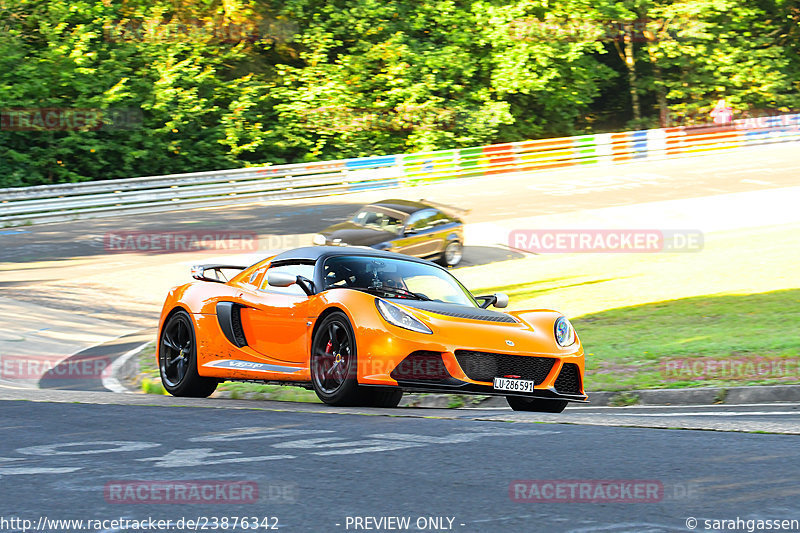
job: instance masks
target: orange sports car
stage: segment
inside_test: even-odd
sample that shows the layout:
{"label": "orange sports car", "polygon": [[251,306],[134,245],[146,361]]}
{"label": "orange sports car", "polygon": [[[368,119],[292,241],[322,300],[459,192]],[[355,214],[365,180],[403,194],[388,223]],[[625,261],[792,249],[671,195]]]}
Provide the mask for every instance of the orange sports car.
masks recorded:
{"label": "orange sports car", "polygon": [[195,281],[170,290],[161,314],[156,355],[164,388],[175,396],[207,397],[222,381],[234,380],[289,384],[312,388],[323,402],[333,405],[397,406],[404,391],[415,391],[503,395],[514,410],[561,412],[569,402],[586,402],[583,386],[584,352],[570,321],[554,310],[502,312],[487,309],[490,305],[501,309],[509,303],[506,295],[474,296],[443,267],[414,257],[363,248],[316,246],[286,251],[249,267],[203,265],[192,268]]}

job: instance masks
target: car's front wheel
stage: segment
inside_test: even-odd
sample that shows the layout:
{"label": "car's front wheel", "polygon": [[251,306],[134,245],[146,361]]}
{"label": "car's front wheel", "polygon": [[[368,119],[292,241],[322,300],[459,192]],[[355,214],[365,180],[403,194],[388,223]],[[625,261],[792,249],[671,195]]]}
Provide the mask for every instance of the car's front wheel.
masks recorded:
{"label": "car's front wheel", "polygon": [[173,313],[167,320],[163,326],[159,343],[159,367],[162,383],[166,391],[174,396],[193,397],[207,397],[215,391],[218,383],[216,379],[200,377],[197,370],[196,336],[191,318],[185,310],[180,310]]}
{"label": "car's front wheel", "polygon": [[366,395],[364,399],[364,403],[373,407],[393,408],[398,406],[403,396],[403,392],[401,389],[393,388],[376,388],[365,389]]}
{"label": "car's front wheel", "polygon": [[354,331],[348,318],[343,312],[335,311],[324,318],[316,330],[312,343],[312,351],[310,360],[312,385],[318,397],[326,404],[338,406],[352,406],[395,407],[399,404],[403,394],[401,389],[385,387],[366,387],[358,385],[357,376],[357,349]]}
{"label": "car's front wheel", "polygon": [[463,247],[461,243],[457,241],[450,241],[445,247],[438,261],[442,266],[449,267],[455,266],[460,263],[463,257]]}
{"label": "car's front wheel", "polygon": [[348,318],[344,313],[337,311],[326,316],[317,328],[313,338],[310,365],[312,385],[318,397],[326,404],[340,406],[360,405],[363,401],[364,394],[357,382],[357,351],[354,332]]}
{"label": "car's front wheel", "polygon": [[533,398],[527,398],[515,396],[507,396],[506,398],[509,405],[514,411],[525,411],[551,413],[561,413],[566,407],[568,402],[564,400],[556,400]]}

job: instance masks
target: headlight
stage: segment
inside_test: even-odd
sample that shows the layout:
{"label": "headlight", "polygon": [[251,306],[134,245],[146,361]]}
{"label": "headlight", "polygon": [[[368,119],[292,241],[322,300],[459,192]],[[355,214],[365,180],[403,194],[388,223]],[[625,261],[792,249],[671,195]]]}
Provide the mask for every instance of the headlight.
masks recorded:
{"label": "headlight", "polygon": [[382,317],[388,322],[396,326],[413,331],[426,334],[432,334],[432,330],[413,316],[395,305],[381,299],[375,299],[376,305]]}
{"label": "headlight", "polygon": [[315,234],[312,239],[312,243],[315,245],[325,245],[327,241],[325,236],[321,234]]}
{"label": "headlight", "polygon": [[575,343],[576,339],[575,330],[567,318],[562,316],[556,320],[554,328],[555,338],[558,344],[563,347],[568,347]]}

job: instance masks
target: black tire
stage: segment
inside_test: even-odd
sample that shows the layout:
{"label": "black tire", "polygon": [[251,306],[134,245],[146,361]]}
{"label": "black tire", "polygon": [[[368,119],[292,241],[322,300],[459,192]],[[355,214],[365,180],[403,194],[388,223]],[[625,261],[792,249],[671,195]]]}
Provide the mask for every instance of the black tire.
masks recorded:
{"label": "black tire", "polygon": [[167,392],[174,396],[183,397],[207,397],[215,391],[218,383],[217,379],[201,377],[197,371],[197,355],[196,338],[192,319],[186,311],[180,310],[173,313],[164,324],[159,341],[159,367],[162,384]]}
{"label": "black tire", "polygon": [[463,245],[458,241],[450,241],[445,246],[445,247],[437,261],[441,265],[447,267],[453,267],[460,263],[463,257]]}
{"label": "black tire", "polygon": [[364,404],[372,407],[389,408],[393,408],[397,407],[401,400],[403,395],[402,389],[392,388],[364,388],[365,397],[364,400]]}
{"label": "black tire", "polygon": [[515,396],[507,396],[506,398],[509,405],[514,411],[525,411],[551,413],[561,413],[569,403],[565,400],[557,400],[533,398],[527,398]]}
{"label": "black tire", "polygon": [[310,363],[312,386],[319,399],[328,405],[341,406],[353,406],[364,405],[370,396],[357,382],[357,349],[353,329],[348,318],[343,312],[335,311],[325,317],[316,329],[312,343]]}

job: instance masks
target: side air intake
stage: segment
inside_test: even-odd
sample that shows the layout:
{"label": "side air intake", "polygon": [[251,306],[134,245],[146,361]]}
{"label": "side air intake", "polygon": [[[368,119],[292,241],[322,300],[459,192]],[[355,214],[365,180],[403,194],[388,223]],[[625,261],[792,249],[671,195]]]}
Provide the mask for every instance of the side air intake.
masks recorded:
{"label": "side air intake", "polygon": [[242,327],[241,316],[241,305],[231,302],[218,302],[216,308],[218,321],[222,331],[227,339],[236,346],[241,348],[247,345],[247,341]]}

